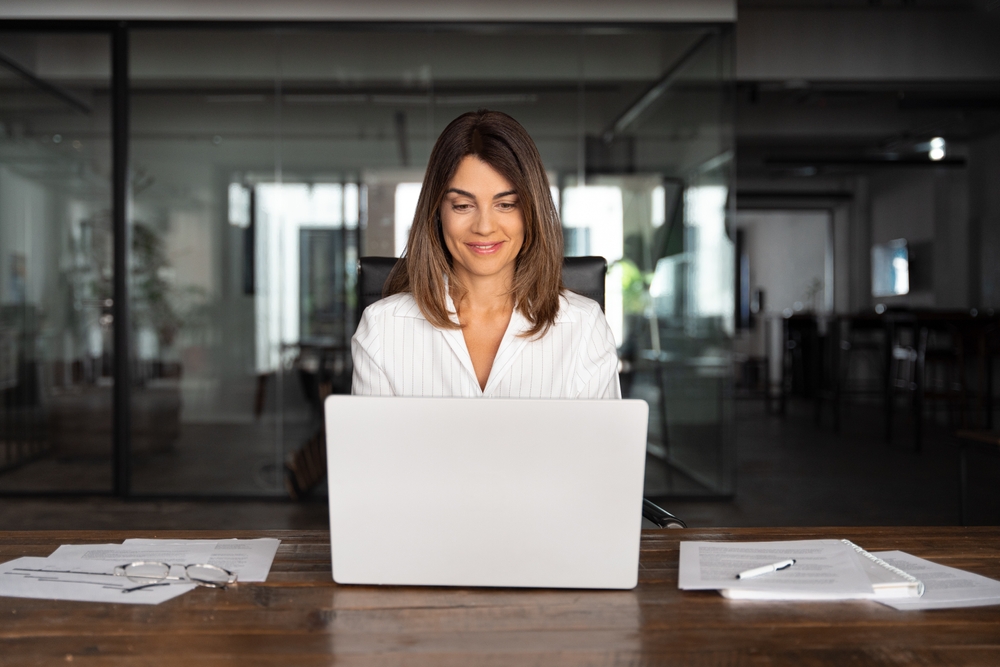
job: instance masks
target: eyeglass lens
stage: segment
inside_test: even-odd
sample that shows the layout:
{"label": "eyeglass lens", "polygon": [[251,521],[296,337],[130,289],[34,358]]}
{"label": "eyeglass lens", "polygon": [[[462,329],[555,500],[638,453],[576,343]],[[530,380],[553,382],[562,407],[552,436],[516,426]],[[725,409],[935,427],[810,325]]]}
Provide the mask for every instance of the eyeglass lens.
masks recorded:
{"label": "eyeglass lens", "polygon": [[189,565],[185,570],[188,578],[196,582],[212,586],[224,586],[235,582],[236,578],[233,574],[219,567],[208,565]]}
{"label": "eyeglass lens", "polygon": [[164,563],[150,562],[141,562],[126,565],[124,569],[125,576],[134,582],[141,583],[153,582],[161,580],[167,577],[170,572],[170,566]]}

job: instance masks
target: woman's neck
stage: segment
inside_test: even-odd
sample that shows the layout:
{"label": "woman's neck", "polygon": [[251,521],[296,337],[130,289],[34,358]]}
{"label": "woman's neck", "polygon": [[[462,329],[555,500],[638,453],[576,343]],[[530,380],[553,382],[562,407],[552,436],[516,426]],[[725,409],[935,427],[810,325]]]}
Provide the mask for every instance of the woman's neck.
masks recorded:
{"label": "woman's neck", "polygon": [[458,276],[465,291],[460,295],[452,294],[464,338],[480,389],[485,391],[495,359],[513,314],[513,296],[511,292],[513,275],[478,276],[466,274]]}
{"label": "woman's neck", "polygon": [[513,299],[512,290],[513,276],[500,275],[488,276],[479,276],[468,274],[460,276],[464,294],[456,294],[454,284],[452,288],[452,297],[461,320],[465,319],[464,315],[476,315],[496,313],[509,314],[513,309]]}

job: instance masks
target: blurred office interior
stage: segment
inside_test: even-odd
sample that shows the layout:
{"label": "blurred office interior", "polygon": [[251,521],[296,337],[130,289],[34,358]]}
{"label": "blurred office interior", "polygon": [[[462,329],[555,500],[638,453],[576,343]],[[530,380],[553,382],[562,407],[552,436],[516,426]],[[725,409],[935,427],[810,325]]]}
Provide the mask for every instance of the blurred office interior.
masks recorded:
{"label": "blurred office interior", "polygon": [[122,4],[120,14],[11,2],[0,19],[0,526],[322,527],[326,481],[289,491],[287,467],[320,444],[323,398],[350,391],[357,258],[401,254],[432,142],[454,116],[483,107],[511,113],[538,143],[563,220],[566,255],[603,255],[608,261],[606,313],[619,346],[624,394],[650,403],[646,494],[695,525],[995,523],[1000,517],[1000,452],[994,387],[1000,332],[1000,5],[984,0],[826,3],[759,0],[677,3],[638,0],[600,9],[553,1],[457,11],[448,2],[324,9],[305,1],[261,13],[205,2],[182,15]]}

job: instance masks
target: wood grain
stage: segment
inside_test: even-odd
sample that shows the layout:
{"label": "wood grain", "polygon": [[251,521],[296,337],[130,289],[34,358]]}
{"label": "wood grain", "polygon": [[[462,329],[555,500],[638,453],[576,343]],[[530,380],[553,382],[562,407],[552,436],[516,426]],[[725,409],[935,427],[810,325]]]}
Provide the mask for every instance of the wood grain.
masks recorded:
{"label": "wood grain", "polygon": [[765,540],[846,537],[870,550],[899,549],[921,557],[1000,579],[1000,528],[914,528],[784,528],[645,531],[642,540],[639,586],[633,591],[540,590],[339,586],[331,581],[328,533],[320,531],[206,532],[0,532],[0,562],[23,556],[46,556],[60,544],[117,542],[130,537],[210,538],[274,536],[282,540],[268,581],[220,591],[200,589],[155,607],[0,598],[0,666],[13,665],[287,665],[650,665],[659,664],[708,665],[1000,665],[1000,606],[904,613],[870,602],[808,603],[729,601],[713,592],[684,592],[676,589],[679,540]]}

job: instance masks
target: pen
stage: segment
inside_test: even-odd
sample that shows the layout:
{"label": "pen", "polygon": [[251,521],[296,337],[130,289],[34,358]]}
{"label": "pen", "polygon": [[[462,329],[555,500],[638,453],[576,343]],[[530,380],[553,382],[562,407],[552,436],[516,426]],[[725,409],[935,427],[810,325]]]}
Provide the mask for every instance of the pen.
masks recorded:
{"label": "pen", "polygon": [[793,558],[785,560],[744,571],[736,575],[736,579],[746,579],[788,568],[796,562]]}

